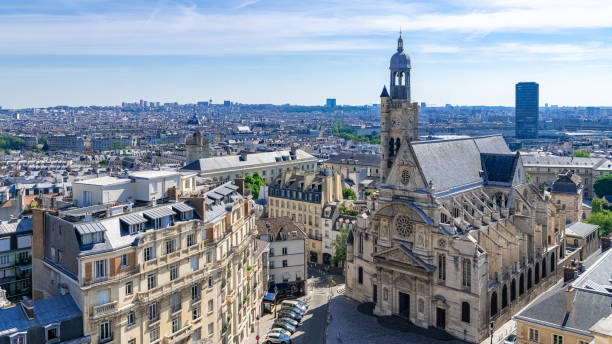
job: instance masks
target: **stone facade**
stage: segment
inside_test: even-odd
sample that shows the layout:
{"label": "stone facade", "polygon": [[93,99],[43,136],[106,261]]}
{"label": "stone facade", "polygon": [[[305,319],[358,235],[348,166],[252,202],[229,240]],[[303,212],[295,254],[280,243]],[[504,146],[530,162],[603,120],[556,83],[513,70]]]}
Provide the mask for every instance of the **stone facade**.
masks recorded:
{"label": "stone facade", "polygon": [[[544,194],[527,182],[520,156],[510,152],[501,135],[438,141],[417,141],[418,109],[416,103],[410,103],[409,90],[395,93],[400,95],[397,100],[384,89],[381,95],[382,182],[375,213],[357,216],[357,225],[351,230],[347,244],[347,295],[355,300],[374,302],[376,315],[398,315],[421,327],[439,327],[462,340],[479,342],[488,336],[490,322],[496,327],[510,319],[512,311],[533,297],[535,291],[555,281],[558,268],[565,260],[565,211],[552,202],[549,194]],[[405,69],[398,65],[394,54],[391,69],[400,68],[409,79],[409,58]]]}

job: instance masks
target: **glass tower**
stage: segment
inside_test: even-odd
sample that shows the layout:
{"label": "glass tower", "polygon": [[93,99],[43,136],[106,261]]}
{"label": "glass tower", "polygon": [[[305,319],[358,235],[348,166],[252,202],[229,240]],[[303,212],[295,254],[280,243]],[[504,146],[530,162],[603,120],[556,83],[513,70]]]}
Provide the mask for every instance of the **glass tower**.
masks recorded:
{"label": "glass tower", "polygon": [[534,82],[521,82],[516,84],[515,103],[515,121],[516,139],[533,139],[538,137],[538,123],[539,101],[539,85]]}

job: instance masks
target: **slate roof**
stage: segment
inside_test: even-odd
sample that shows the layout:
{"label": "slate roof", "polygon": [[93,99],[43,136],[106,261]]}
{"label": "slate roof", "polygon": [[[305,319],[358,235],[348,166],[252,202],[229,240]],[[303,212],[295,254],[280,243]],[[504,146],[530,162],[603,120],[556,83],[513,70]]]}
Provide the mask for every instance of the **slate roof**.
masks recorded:
{"label": "slate roof", "polygon": [[[353,160],[352,164],[371,166],[378,167],[380,164],[380,160],[381,158],[379,154],[372,154],[354,153],[348,152],[350,153],[341,153],[331,157],[325,162],[335,164],[345,164],[349,163],[349,160]],[[341,160],[345,160],[344,162]]]}
{"label": "slate roof", "polygon": [[16,221],[12,223],[0,223],[0,235],[16,233],[23,232],[32,231],[32,218],[24,218]]}
{"label": "slate roof", "polygon": [[[291,151],[285,150],[283,151],[266,152],[258,153],[248,154],[246,160],[241,160],[241,156],[237,155],[213,157],[196,160],[183,167],[182,170],[191,170],[203,172],[212,172],[230,169],[236,169],[252,167],[254,166],[268,164],[273,164],[284,161],[291,161],[289,160],[284,160],[281,158],[289,159]],[[316,161],[316,158],[310,154],[302,150],[298,149],[296,152],[294,161],[305,160],[309,160]]]}
{"label": "slate roof", "polygon": [[383,89],[380,96],[381,98],[384,97],[389,97],[389,94],[386,88],[386,86],[383,86]]}
{"label": "slate roof", "polygon": [[418,141],[411,143],[419,164],[427,182],[431,182],[436,194],[472,186],[482,185],[484,180],[480,173],[482,168],[481,153],[502,154],[511,154],[501,134],[491,136],[475,137],[446,140]]}
{"label": "slate roof", "polygon": [[[575,280],[573,284],[574,288],[589,291],[595,291],[612,297],[612,250],[607,250],[599,260],[598,260],[589,268]],[[609,311],[612,312],[612,307]]]}
{"label": "slate roof", "polygon": [[575,222],[565,227],[567,228],[564,230],[566,231],[566,235],[573,236],[575,236],[583,238],[587,236],[594,231],[598,231],[597,230],[600,226],[581,222]]}
{"label": "slate roof", "polygon": [[575,194],[577,193],[582,184],[579,176],[568,170],[567,172],[560,174],[557,179],[553,182],[552,187],[552,193],[556,193]]}
{"label": "slate roof", "polygon": [[6,309],[0,309],[0,336],[23,331],[36,326],[44,326],[49,324],[71,319],[82,317],[82,313],[72,298],[69,294],[49,298],[33,302],[35,317],[29,321],[24,312],[19,305]]}
{"label": "slate roof", "polygon": [[481,159],[482,169],[485,173],[485,181],[490,182],[511,183],[514,175],[515,168],[518,158],[517,154],[503,154],[481,153]]}
{"label": "slate roof", "polygon": [[256,226],[259,236],[273,235],[276,241],[280,234],[283,233],[287,235],[287,240],[302,240],[308,238],[301,225],[296,223],[289,217],[284,217],[272,218],[268,218],[256,220]]}
{"label": "slate roof", "polygon": [[590,337],[589,329],[602,318],[606,317],[612,313],[612,295],[605,295],[579,290],[574,290],[573,301],[571,308],[566,313],[566,297],[570,297],[565,289],[557,289],[554,293],[542,296],[540,300],[525,309],[514,318],[535,323],[539,323],[545,326],[561,329],[566,331],[577,332]]}
{"label": "slate roof", "polygon": [[602,158],[571,157],[547,155],[523,154],[522,156],[523,164],[527,166],[542,166],[561,167],[590,168],[601,165],[608,159]]}

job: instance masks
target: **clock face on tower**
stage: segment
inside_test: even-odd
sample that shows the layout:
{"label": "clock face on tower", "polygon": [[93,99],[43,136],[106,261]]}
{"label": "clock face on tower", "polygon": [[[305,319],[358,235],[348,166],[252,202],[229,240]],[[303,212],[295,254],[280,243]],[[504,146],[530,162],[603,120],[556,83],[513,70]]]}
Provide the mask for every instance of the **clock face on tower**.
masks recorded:
{"label": "clock face on tower", "polygon": [[395,129],[400,128],[401,124],[401,121],[397,118],[393,118],[391,122],[392,128]]}

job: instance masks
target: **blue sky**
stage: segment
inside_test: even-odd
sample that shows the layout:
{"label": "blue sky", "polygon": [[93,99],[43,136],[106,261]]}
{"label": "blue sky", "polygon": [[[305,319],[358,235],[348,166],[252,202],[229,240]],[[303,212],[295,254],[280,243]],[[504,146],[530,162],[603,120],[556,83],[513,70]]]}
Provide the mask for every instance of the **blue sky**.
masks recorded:
{"label": "blue sky", "polygon": [[246,103],[323,104],[326,97],[336,97],[339,104],[369,104],[377,102],[382,86],[388,82],[388,62],[396,47],[397,31],[402,27],[405,50],[411,55],[413,100],[430,104],[491,105],[513,105],[515,83],[520,80],[540,82],[540,104],[612,106],[612,70],[612,1],[524,0],[369,1],[364,0],[298,1],[237,0],[215,1],[126,1],[83,0],[25,1],[0,1],[0,106],[7,108],[56,105],[112,105],[136,100],[194,102],[211,98],[217,103],[225,99]]}

